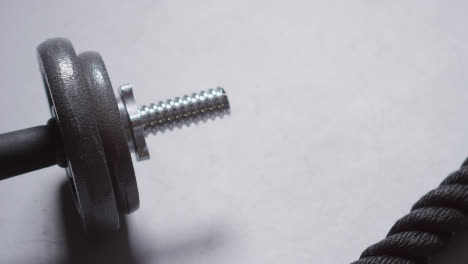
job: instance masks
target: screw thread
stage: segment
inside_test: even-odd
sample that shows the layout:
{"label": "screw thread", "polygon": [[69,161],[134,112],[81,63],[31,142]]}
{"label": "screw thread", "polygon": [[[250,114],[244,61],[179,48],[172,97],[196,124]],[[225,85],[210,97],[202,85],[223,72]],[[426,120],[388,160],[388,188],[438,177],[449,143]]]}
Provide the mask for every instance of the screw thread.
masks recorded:
{"label": "screw thread", "polygon": [[157,104],[153,103],[148,105],[149,106],[143,105],[139,109],[146,136],[150,133],[154,134],[165,129],[171,129],[175,126],[181,127],[183,124],[188,126],[192,123],[196,123],[200,120],[204,121],[210,118],[213,119],[217,117],[221,117],[225,114],[229,112],[229,102],[226,94],[223,88],[218,87],[218,88],[199,92],[201,93],[194,93],[190,96],[186,95],[181,98],[177,96],[174,100],[169,99],[165,102],[161,101]]}

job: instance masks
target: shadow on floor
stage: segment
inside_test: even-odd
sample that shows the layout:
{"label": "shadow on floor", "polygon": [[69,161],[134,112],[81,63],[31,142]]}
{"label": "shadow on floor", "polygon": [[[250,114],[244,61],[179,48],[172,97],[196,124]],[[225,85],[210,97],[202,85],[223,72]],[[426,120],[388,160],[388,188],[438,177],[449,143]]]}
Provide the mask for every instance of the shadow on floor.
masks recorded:
{"label": "shadow on floor", "polygon": [[84,234],[69,185],[66,181],[61,187],[60,192],[60,200],[63,218],[63,228],[66,256],[65,260],[59,263],[76,264],[100,264],[104,263],[123,264],[133,264],[156,263],[168,262],[175,263],[201,257],[199,253],[205,253],[210,254],[226,245],[226,228],[214,228],[204,229],[195,236],[190,236],[184,237],[182,241],[176,241],[169,246],[155,247],[155,245],[148,245],[148,247],[143,249],[139,248],[138,252],[134,252],[129,241],[128,231],[128,227],[124,216],[121,224],[121,228],[119,232],[96,239],[89,238]]}
{"label": "shadow on floor", "polygon": [[446,249],[439,255],[433,259],[428,263],[432,264],[463,264],[468,263],[468,250],[467,252],[468,244],[468,229],[467,231],[457,234],[455,234],[449,247]]}
{"label": "shadow on floor", "polygon": [[80,263],[123,263],[134,264],[141,263],[136,260],[133,255],[128,236],[128,228],[124,218],[121,224],[121,229],[116,233],[107,235],[110,237],[94,239],[88,238],[84,233],[81,225],[80,218],[76,209],[69,184],[65,181],[60,188],[60,200],[62,213],[63,233],[65,236],[66,256],[67,258],[64,263],[76,264]]}

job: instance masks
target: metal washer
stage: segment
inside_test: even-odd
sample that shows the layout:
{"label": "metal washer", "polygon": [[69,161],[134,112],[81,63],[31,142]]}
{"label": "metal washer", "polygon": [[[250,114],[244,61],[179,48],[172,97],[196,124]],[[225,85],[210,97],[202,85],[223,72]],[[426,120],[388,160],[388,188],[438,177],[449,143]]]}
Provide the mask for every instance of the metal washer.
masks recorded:
{"label": "metal washer", "polygon": [[56,119],[62,138],[67,160],[67,169],[74,194],[76,203],[85,231],[92,233],[115,230],[119,229],[119,215],[115,199],[110,175],[97,123],[94,116],[86,79],[84,77],[82,69],[71,42],[64,38],[48,39],[39,45],[37,49],[40,68],[51,105],[52,112]]}
{"label": "metal washer", "polygon": [[125,134],[125,130],[111,82],[104,63],[98,52],[85,52],[78,55],[82,70],[88,85],[88,91],[91,96],[91,101],[93,102],[94,114],[99,128],[101,139],[103,144],[109,170],[111,175],[114,188],[114,193],[116,197],[117,205],[121,213],[130,213],[139,208],[139,197],[136,179],[127,138]]}

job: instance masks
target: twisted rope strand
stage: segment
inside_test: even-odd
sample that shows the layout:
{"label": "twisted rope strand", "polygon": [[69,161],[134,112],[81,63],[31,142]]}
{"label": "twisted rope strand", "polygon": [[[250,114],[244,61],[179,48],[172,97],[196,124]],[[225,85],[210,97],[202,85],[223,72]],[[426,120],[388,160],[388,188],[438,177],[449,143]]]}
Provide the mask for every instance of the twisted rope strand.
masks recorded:
{"label": "twisted rope strand", "polygon": [[466,159],[460,169],[452,173],[442,182],[440,186],[422,197],[412,208],[410,213],[398,220],[390,230],[385,239],[367,248],[362,254],[359,260],[351,264],[426,264],[431,256],[434,256],[447,246],[453,233],[461,231],[468,225],[468,159]]}

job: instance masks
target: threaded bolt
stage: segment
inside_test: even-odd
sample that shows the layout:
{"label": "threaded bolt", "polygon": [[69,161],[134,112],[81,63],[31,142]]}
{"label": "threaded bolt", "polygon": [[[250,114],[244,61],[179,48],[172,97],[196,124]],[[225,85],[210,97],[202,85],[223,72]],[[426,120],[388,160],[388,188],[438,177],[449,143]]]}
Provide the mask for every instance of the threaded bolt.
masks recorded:
{"label": "threaded bolt", "polygon": [[158,131],[163,131],[168,128],[170,129],[175,126],[189,125],[202,119],[210,117],[222,116],[229,111],[229,102],[226,94],[223,88],[217,87],[219,88],[199,92],[201,93],[194,93],[190,96],[186,95],[182,97],[177,97],[173,100],[169,99],[164,102],[162,101],[156,104],[154,103],[139,107],[139,112],[141,116],[146,136],[151,133],[155,134]]}
{"label": "threaded bolt", "polygon": [[142,160],[149,159],[149,152],[146,145],[145,136],[169,129],[175,126],[189,125],[209,118],[213,119],[217,117],[221,117],[229,112],[230,106],[226,93],[223,88],[210,89],[199,93],[194,93],[189,96],[177,97],[173,100],[169,99],[164,102],[154,103],[137,107],[134,99],[132,87],[129,83],[121,86],[119,90],[120,98],[118,98],[120,112],[126,129],[130,147],[136,154],[138,160]]}

